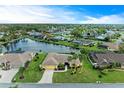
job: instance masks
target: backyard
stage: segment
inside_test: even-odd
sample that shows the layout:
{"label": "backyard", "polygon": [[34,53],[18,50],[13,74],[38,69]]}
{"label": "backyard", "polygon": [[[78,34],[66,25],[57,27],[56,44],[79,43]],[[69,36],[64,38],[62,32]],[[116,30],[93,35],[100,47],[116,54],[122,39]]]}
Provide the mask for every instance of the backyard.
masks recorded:
{"label": "backyard", "polygon": [[27,82],[29,83],[32,82],[30,83],[37,82],[41,79],[44,72],[44,70],[41,70],[39,66],[41,64],[42,64],[43,61],[47,54],[42,52],[42,53],[37,54],[29,64],[28,66],[24,68],[25,67],[21,67],[18,72],[15,76],[12,81],[15,82],[21,82],[26,83]]}

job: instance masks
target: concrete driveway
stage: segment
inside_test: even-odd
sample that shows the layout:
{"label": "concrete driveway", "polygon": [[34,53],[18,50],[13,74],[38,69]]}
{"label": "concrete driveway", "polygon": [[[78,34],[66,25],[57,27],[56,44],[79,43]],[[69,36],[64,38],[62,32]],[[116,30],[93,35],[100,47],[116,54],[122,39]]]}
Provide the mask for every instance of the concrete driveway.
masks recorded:
{"label": "concrete driveway", "polygon": [[3,71],[5,70],[0,70],[0,74],[2,77],[0,79],[0,83],[11,83],[12,78],[13,78],[18,71],[18,69],[9,69],[11,70]]}
{"label": "concrete driveway", "polygon": [[38,83],[52,83],[52,79],[54,71],[55,70],[45,70],[43,75],[41,79]]}

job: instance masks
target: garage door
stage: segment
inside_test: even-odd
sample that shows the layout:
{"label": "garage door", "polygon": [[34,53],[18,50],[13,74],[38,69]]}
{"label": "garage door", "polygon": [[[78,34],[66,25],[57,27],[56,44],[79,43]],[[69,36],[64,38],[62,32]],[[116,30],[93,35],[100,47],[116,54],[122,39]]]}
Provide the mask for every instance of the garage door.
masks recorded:
{"label": "garage door", "polygon": [[57,67],[55,66],[45,66],[45,69],[49,70],[53,70]]}

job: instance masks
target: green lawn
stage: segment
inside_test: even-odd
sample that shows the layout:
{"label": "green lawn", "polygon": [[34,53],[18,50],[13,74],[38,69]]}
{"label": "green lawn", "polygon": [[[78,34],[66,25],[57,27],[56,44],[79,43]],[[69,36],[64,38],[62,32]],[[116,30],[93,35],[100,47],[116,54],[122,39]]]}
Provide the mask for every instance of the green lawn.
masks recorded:
{"label": "green lawn", "polygon": [[[70,74],[70,70],[66,71],[68,72],[54,73],[53,80],[54,83],[95,83],[96,81],[100,81],[104,83],[116,83],[116,82],[120,83],[124,82],[124,71],[108,71],[104,72],[106,73],[105,75],[101,74],[98,70],[93,69],[92,66],[89,61],[86,55],[84,57],[82,69],[80,74],[79,70],[76,74],[72,75]],[[99,79],[99,75],[102,75],[101,79],[100,77]]]}
{"label": "green lawn", "polygon": [[[13,79],[16,78],[16,82],[25,82],[23,83],[29,82],[27,83],[32,82],[38,82],[41,78],[44,72],[44,70],[40,71],[39,67],[40,63],[41,65],[43,61],[47,54],[45,53],[39,53],[38,55],[34,57],[32,61],[31,61],[26,69],[24,69],[24,72],[23,69],[23,67],[20,68],[20,69]],[[22,71],[24,76],[24,79],[22,79],[18,78],[22,75]],[[40,58],[37,58],[38,57]]]}

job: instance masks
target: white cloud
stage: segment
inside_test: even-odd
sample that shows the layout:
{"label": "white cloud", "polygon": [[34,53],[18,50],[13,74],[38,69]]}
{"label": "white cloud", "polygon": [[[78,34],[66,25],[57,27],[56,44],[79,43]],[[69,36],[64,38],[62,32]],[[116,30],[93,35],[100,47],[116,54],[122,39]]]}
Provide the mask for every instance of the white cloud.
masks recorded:
{"label": "white cloud", "polygon": [[[124,23],[124,14],[118,14],[108,15],[102,16],[98,18],[99,17],[94,17],[91,15],[87,15],[85,10],[82,9],[83,12],[76,11],[70,10],[65,10],[64,8],[60,8],[48,6],[38,6],[40,5],[34,6],[30,5],[26,6],[21,6],[17,5],[19,6],[0,6],[0,23],[77,23],[90,24],[88,23],[93,24],[120,24]],[[102,15],[101,13],[100,15]]]}
{"label": "white cloud", "polygon": [[85,16],[86,20],[85,21],[81,21],[80,23],[93,24],[124,24],[124,15],[122,14],[118,15],[112,15],[104,16],[97,18],[90,16]]}
{"label": "white cloud", "polygon": [[0,6],[0,23],[76,23],[77,21],[75,17],[75,13],[71,11],[64,10],[60,8],[61,9],[47,7],[45,6]]}

